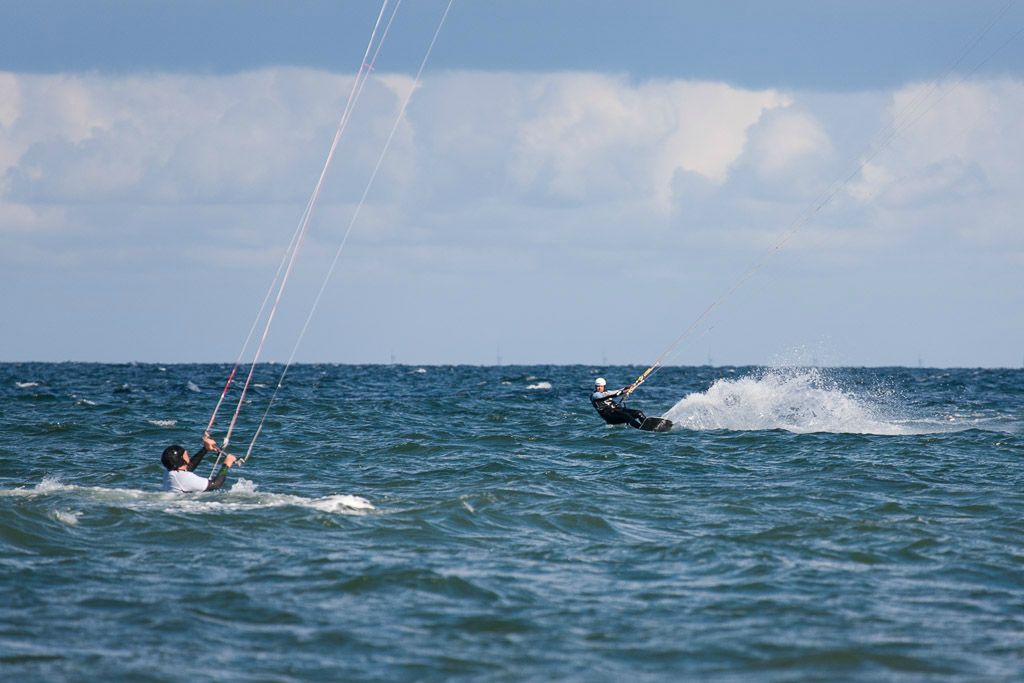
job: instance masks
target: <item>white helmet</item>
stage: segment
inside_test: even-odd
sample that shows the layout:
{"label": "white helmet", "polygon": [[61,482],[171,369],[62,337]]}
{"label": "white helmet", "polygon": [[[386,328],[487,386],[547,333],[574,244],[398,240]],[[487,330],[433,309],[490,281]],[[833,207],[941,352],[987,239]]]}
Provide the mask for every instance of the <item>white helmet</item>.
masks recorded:
{"label": "white helmet", "polygon": [[604,378],[599,377],[594,382],[595,386],[605,386],[606,382]]}

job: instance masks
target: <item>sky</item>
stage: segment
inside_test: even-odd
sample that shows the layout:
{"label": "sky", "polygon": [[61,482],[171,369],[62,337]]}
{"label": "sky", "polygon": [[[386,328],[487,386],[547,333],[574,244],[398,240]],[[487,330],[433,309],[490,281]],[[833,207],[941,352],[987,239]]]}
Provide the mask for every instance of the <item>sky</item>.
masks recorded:
{"label": "sky", "polygon": [[[343,138],[268,340],[266,360],[287,359],[407,94],[412,98],[296,357],[301,362],[648,365],[670,347],[669,363],[1021,367],[1024,356],[1024,3],[1012,1],[702,2],[575,0],[455,1],[420,84],[413,78],[446,4],[439,0],[405,0]],[[379,7],[379,2],[0,1],[0,361],[229,362],[237,356],[321,169]]]}

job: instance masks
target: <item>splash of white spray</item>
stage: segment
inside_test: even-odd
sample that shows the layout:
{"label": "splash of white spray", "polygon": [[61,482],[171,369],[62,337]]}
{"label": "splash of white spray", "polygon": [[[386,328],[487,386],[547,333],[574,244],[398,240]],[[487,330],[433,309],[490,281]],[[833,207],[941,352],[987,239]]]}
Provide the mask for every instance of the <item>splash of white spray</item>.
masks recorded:
{"label": "splash of white spray", "polygon": [[739,378],[718,380],[705,392],[691,393],[674,405],[664,416],[681,428],[699,430],[723,429],[740,431],[781,429],[796,433],[824,432],[893,435],[928,433],[949,430],[932,421],[909,420],[898,417],[893,409],[878,401],[846,391],[824,371],[816,368],[784,368],[767,370],[758,375]]}

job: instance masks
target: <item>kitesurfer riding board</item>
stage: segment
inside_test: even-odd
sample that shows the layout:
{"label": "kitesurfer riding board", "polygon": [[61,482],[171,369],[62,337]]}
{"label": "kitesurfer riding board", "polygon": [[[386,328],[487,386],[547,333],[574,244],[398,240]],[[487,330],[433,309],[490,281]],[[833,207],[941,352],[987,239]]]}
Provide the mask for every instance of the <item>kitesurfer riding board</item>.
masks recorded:
{"label": "kitesurfer riding board", "polygon": [[641,410],[626,408],[620,403],[614,401],[615,397],[627,396],[631,387],[625,387],[618,390],[606,391],[606,381],[602,378],[596,378],[595,383],[595,389],[591,396],[591,402],[598,413],[606,423],[614,425],[621,424],[628,424],[635,428],[647,431],[668,431],[672,426],[672,422],[662,418],[648,418]]}

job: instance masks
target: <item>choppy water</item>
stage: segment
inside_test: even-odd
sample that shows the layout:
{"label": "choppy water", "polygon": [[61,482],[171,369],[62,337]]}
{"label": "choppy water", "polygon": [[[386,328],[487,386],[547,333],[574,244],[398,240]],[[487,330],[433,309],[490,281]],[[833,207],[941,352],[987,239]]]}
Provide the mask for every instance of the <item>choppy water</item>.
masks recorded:
{"label": "choppy water", "polygon": [[[681,427],[666,435],[603,426],[586,401],[595,374],[625,385],[640,369],[553,366],[513,368],[300,366],[293,369],[256,453],[243,470],[232,470],[228,491],[182,498],[160,492],[159,452],[171,442],[194,448],[228,370],[223,366],[168,365],[0,364],[0,678],[7,680],[571,680],[1021,680],[1024,666],[1024,371],[990,370],[670,368],[659,373],[630,402],[652,414],[667,412]],[[275,380],[264,368],[235,444],[242,445]]]}

